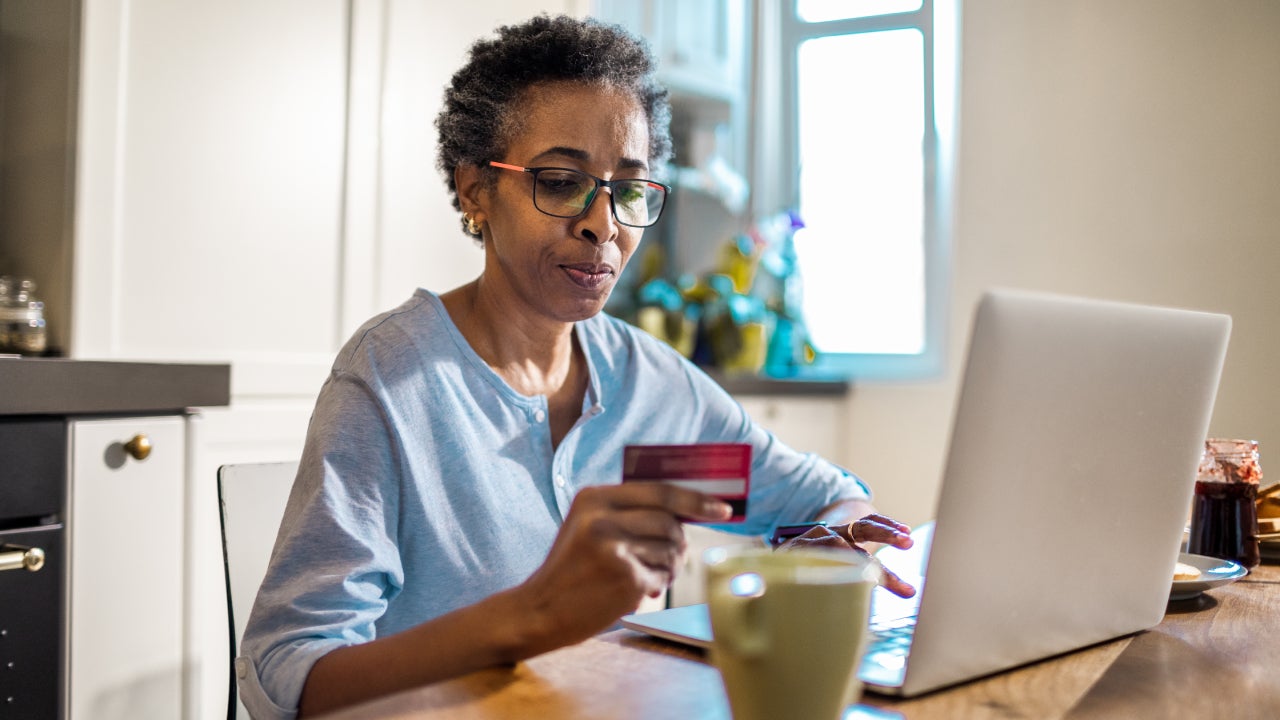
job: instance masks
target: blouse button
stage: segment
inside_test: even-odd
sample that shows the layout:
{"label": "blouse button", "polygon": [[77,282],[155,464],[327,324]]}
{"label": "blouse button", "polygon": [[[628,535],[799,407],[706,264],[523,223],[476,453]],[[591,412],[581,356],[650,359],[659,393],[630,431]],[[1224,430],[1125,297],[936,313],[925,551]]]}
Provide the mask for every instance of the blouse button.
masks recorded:
{"label": "blouse button", "polygon": [[541,409],[537,409],[534,414],[534,419],[536,423],[540,423],[544,421],[546,416],[545,412]]}
{"label": "blouse button", "polygon": [[557,474],[555,477],[555,484],[561,488],[565,487],[566,481],[563,475]]}

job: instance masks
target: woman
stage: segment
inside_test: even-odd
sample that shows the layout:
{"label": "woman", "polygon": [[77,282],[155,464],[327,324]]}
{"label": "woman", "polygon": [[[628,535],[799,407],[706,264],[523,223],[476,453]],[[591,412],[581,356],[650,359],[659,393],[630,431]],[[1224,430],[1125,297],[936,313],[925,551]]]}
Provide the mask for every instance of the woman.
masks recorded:
{"label": "woman", "polygon": [[[831,521],[836,530],[817,529],[800,541],[843,546],[875,541],[909,547],[906,527],[871,513],[866,489],[856,478],[822,460],[787,449],[758,427],[722,389],[665,345],[601,313],[610,291],[664,202],[667,188],[648,178],[670,152],[667,94],[653,80],[653,62],[645,47],[614,26],[545,15],[474,44],[468,63],[452,79],[439,120],[439,160],[467,234],[481,242],[485,260],[480,278],[438,296],[422,289],[403,305],[366,323],[341,351],[317,402],[300,467],[268,572],[249,621],[237,666],[242,699],[256,718],[305,715],[541,653],[597,634],[669,585],[685,547],[681,521],[716,522],[730,518],[727,504],[700,493],[654,483],[620,484],[622,447],[639,443],[746,442],[753,444],[751,514],[738,531],[764,534],[780,523],[815,518]],[[889,577],[889,589],[910,594],[910,587]]]}

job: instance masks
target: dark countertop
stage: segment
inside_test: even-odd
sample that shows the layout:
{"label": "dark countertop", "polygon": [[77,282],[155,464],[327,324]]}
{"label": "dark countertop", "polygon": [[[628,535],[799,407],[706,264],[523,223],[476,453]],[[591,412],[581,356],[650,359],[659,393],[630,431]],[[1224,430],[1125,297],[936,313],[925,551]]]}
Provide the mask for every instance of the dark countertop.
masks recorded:
{"label": "dark countertop", "polygon": [[163,413],[183,410],[189,407],[227,406],[230,402],[230,365],[224,364],[168,363],[82,360],[55,358],[0,358],[0,415],[63,415],[101,413]]}

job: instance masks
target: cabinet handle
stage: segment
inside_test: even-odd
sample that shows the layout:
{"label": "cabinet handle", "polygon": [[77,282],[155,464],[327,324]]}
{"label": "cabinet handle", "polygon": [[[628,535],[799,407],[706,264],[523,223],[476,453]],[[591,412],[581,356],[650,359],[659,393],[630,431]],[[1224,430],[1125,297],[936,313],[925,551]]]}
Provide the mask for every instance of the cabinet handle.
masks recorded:
{"label": "cabinet handle", "polygon": [[39,570],[43,567],[45,560],[45,553],[40,547],[28,548],[11,545],[0,545],[0,571],[24,569],[34,572]]}
{"label": "cabinet handle", "polygon": [[144,434],[138,434],[123,445],[127,453],[136,460],[141,461],[149,457],[153,447],[151,442],[148,436]]}

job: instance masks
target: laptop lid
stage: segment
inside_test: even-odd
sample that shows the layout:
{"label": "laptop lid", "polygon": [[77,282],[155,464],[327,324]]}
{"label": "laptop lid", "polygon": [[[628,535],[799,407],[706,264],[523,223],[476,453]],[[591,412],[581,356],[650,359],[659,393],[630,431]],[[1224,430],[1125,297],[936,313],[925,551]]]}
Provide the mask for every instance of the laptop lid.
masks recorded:
{"label": "laptop lid", "polygon": [[922,692],[1149,628],[1163,618],[1198,464],[1209,425],[1231,325],[1228,316],[1011,291],[986,293],[977,309],[941,489],[916,630],[902,694]]}
{"label": "laptop lid", "polygon": [[[1207,431],[1231,327],[1228,316],[1014,291],[992,291],[983,296],[976,312],[927,559],[915,635],[905,667],[886,668],[865,662],[861,673],[869,688],[911,696],[1152,627],[1163,617],[1198,462]],[[704,606],[624,617],[624,626],[703,646],[711,639]],[[902,612],[879,589],[874,613]],[[892,549],[881,556],[892,564]]]}

